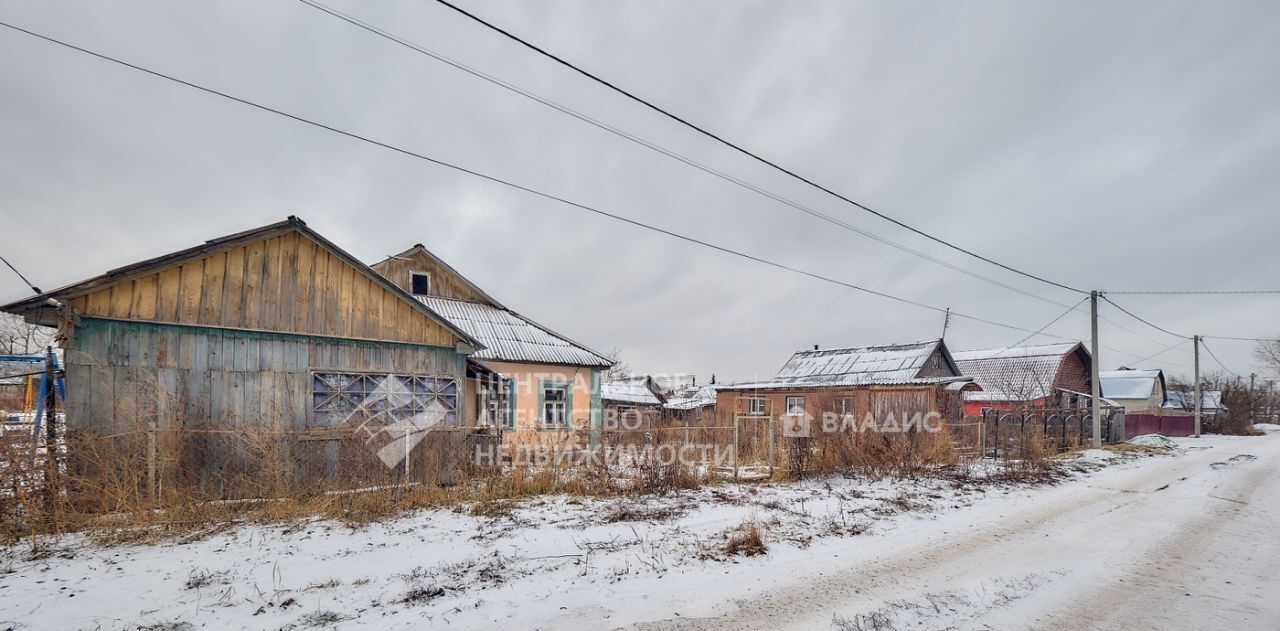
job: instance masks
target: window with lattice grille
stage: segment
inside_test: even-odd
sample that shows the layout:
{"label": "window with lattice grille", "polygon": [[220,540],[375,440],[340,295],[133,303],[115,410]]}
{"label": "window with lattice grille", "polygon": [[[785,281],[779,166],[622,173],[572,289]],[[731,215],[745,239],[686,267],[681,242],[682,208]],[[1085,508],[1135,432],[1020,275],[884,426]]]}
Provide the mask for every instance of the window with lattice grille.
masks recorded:
{"label": "window with lattice grille", "polygon": [[419,425],[439,424],[453,426],[458,425],[458,381],[451,377],[387,374],[316,372],[313,376],[313,426],[332,427],[352,424],[361,425],[373,422],[388,425],[411,423]]}

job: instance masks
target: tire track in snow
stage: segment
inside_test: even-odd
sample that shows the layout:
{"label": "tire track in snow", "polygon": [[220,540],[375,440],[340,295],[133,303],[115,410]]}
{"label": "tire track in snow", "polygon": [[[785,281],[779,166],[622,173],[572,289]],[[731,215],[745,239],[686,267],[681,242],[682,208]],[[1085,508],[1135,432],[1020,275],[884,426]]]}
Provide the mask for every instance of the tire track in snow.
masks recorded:
{"label": "tire track in snow", "polygon": [[[1110,486],[1089,486],[1083,480],[1038,492],[1033,508],[1010,514],[993,514],[1000,501],[965,511],[970,520],[961,526],[962,534],[944,532],[904,544],[890,540],[881,552],[875,548],[894,532],[850,540],[839,553],[851,553],[850,565],[833,575],[806,580],[756,595],[752,599],[736,601],[737,609],[715,618],[675,619],[635,626],[639,629],[741,629],[822,628],[830,626],[833,614],[876,610],[888,603],[927,598],[929,594],[954,584],[978,585],[1048,571],[1063,577],[1046,583],[1051,586],[1072,578],[1072,542],[1045,545],[1044,540],[1060,532],[1077,539],[1074,544],[1086,554],[1095,535],[1082,531],[1101,519],[1123,524],[1130,519],[1129,510],[1153,500],[1171,486],[1195,483],[1211,473],[1210,462],[1231,455],[1212,449],[1190,451],[1175,459],[1146,461],[1140,468],[1109,472]],[[1038,567],[1026,564],[1026,552],[1045,561]],[[1277,442],[1269,437],[1256,439],[1273,447]],[[1066,522],[1061,529],[1050,528],[1058,521]],[[1252,440],[1245,447],[1262,446]],[[1012,559],[1022,559],[1020,568]],[[1035,621],[1024,628],[1035,628]]]}

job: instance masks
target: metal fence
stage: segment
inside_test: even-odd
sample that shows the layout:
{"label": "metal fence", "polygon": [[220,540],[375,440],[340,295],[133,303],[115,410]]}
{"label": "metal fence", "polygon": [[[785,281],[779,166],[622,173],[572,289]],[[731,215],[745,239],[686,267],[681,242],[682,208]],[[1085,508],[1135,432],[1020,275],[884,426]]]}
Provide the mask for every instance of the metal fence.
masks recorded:
{"label": "metal fence", "polygon": [[[1088,409],[1029,409],[1020,411],[1008,411],[990,410],[984,411],[981,421],[981,452],[988,457],[1018,457],[1030,448],[1051,449],[1062,452],[1088,445],[1093,437],[1093,416]],[[1119,440],[1112,431],[1123,424],[1123,416],[1116,413],[1105,413],[1101,420],[1101,433],[1103,441],[1109,443]]]}

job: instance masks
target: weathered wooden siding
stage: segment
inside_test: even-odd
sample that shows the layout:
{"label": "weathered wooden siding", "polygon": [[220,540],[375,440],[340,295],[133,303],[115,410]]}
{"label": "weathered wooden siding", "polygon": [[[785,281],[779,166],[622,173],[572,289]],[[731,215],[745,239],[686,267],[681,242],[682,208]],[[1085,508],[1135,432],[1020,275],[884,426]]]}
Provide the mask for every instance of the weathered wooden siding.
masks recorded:
{"label": "weathered wooden siding", "polygon": [[414,343],[453,347],[459,339],[448,329],[302,233],[292,232],[222,251],[130,280],[126,280],[69,300],[76,313],[84,316],[245,329]]}
{"label": "weathered wooden siding", "polygon": [[476,291],[472,285],[446,266],[417,250],[413,250],[399,258],[391,259],[373,265],[372,268],[406,291],[411,291],[410,272],[430,273],[430,290],[429,295],[464,301],[492,304],[482,293]]}
{"label": "weathered wooden siding", "polygon": [[[161,428],[245,424],[268,430],[304,430],[309,428],[313,371],[393,373],[455,377],[461,387],[465,379],[465,357],[449,348],[207,328],[83,318],[77,328],[74,347],[65,353],[67,380],[67,420],[69,428],[101,435],[138,429],[152,423]],[[466,418],[467,400],[461,399],[458,418]]]}
{"label": "weathered wooden siding", "polygon": [[960,376],[960,374],[947,360],[940,347],[933,352],[926,360],[918,375],[920,377],[929,377]]}

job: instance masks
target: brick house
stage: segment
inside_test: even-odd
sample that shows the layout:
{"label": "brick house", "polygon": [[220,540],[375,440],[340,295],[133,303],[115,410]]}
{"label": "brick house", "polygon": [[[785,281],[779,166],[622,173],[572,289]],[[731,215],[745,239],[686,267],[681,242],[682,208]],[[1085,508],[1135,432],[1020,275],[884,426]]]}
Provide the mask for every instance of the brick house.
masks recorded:
{"label": "brick house", "polygon": [[1076,400],[1091,390],[1091,355],[1081,341],[1041,345],[958,351],[953,356],[962,374],[973,379],[981,387],[981,391],[967,392],[964,396],[964,416],[978,416],[985,410],[1009,411],[1015,409],[1054,407],[1072,407],[1080,403]]}

